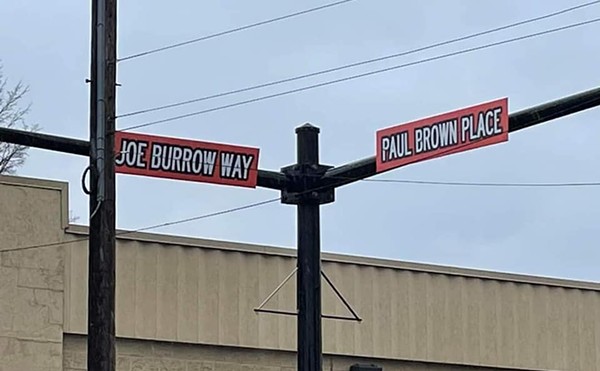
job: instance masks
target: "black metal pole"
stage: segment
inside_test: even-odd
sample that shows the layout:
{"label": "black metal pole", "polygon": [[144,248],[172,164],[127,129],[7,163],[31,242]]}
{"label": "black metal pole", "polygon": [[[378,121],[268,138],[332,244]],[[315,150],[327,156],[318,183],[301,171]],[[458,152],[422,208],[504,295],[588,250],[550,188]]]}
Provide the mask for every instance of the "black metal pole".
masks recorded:
{"label": "black metal pole", "polygon": [[318,204],[302,204],[297,205],[298,239],[298,264],[297,287],[298,319],[297,326],[299,347],[298,352],[298,370],[307,371],[321,371],[321,308],[320,265],[320,212]]}
{"label": "black metal pole", "polygon": [[318,141],[319,129],[311,125],[307,124],[296,129],[297,139],[297,163],[281,170],[288,176],[288,186],[282,193],[282,203],[297,204],[297,309],[298,313],[297,322],[297,362],[298,370],[305,371],[322,371],[321,282],[320,223],[320,205],[334,201],[334,189],[325,189],[319,186],[321,176],[331,167],[319,164],[319,145]]}
{"label": "black metal pole", "polygon": [[82,140],[65,137],[39,133],[9,128],[0,127],[0,141],[3,142],[16,144],[25,146],[78,155],[85,156],[89,156],[90,151],[89,142]]}
{"label": "black metal pole", "polygon": [[[297,244],[298,254],[297,295],[298,317],[297,325],[298,345],[298,370],[307,371],[321,371],[322,362],[321,357],[322,346],[321,341],[321,291],[320,233],[320,206],[318,202],[310,197],[303,197],[297,206]],[[311,126],[304,126],[297,129],[297,156],[298,164],[302,167],[318,166],[319,161],[319,154],[318,141],[319,129]]]}

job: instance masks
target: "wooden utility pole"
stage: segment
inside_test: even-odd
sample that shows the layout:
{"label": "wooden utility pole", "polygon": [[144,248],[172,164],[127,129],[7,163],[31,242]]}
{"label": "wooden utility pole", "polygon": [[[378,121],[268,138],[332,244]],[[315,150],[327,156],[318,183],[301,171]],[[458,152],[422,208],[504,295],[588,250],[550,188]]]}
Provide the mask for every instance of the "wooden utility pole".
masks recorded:
{"label": "wooden utility pole", "polygon": [[88,302],[88,354],[87,363],[89,371],[114,371],[116,366],[115,345],[115,253],[115,179],[114,146],[116,91],[116,17],[117,7],[116,0],[92,0],[91,66],[90,113],[90,203]]}

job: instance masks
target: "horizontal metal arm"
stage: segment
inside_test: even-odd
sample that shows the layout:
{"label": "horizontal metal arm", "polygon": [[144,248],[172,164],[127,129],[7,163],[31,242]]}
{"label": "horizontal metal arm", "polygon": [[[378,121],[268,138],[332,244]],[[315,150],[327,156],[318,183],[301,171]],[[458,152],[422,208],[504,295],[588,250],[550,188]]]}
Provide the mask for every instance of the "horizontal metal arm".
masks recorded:
{"label": "horizontal metal arm", "polygon": [[600,87],[553,101],[513,113],[509,117],[509,132],[513,132],[576,113],[595,107],[600,106]]}
{"label": "horizontal metal arm", "polygon": [[80,140],[71,138],[38,133],[20,130],[5,128],[0,128],[0,142],[3,142],[49,150],[72,154],[84,156],[89,156],[90,148],[89,141]]}
{"label": "horizontal metal arm", "polygon": [[[509,131],[513,132],[592,108],[600,106],[600,87],[591,90],[516,112],[509,115]],[[0,142],[4,142],[83,156],[89,156],[89,141],[71,138],[6,128],[0,128]],[[325,174],[321,183],[321,187],[337,187],[372,176],[376,174],[375,156],[363,159],[330,169]],[[258,170],[257,186],[261,187],[279,190],[287,188],[288,180],[283,173],[274,171]]]}
{"label": "horizontal metal arm", "polygon": [[274,171],[264,170],[258,170],[257,186],[270,189],[281,190],[286,189],[288,180],[286,176],[282,173]]}
{"label": "horizontal metal arm", "polygon": [[[90,145],[88,141],[58,136],[6,128],[0,128],[0,142],[3,142],[66,153],[71,154],[85,156],[89,156],[90,152]],[[279,172],[264,170],[258,170],[257,183],[259,187],[281,190],[285,188],[287,183],[287,179],[285,175]]]}
{"label": "horizontal metal arm", "polygon": [[[509,115],[509,132],[513,132],[586,110],[595,107],[600,106],[600,87],[587,91],[516,112]],[[344,185],[376,175],[376,159],[374,155],[360,160],[332,168],[326,172],[322,179],[322,187],[336,187]]]}

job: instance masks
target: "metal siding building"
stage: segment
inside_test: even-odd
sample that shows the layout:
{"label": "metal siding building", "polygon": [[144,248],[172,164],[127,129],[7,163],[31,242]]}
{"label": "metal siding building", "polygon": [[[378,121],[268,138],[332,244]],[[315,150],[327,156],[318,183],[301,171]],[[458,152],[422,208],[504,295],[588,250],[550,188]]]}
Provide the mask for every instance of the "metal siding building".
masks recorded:
{"label": "metal siding building", "polygon": [[[589,371],[600,370],[600,284],[488,272],[323,253],[323,269],[362,318],[362,323],[323,319],[324,370],[345,371],[354,363],[375,363],[388,370],[560,370]],[[295,250],[134,232],[119,238],[117,249],[117,276],[116,321],[118,341],[118,370],[295,370],[296,318],[253,311],[295,267]],[[85,370],[85,336],[87,325],[87,242],[77,241],[86,235],[86,228],[68,225],[67,184],[0,175],[0,251],[58,241],[71,243],[0,253],[0,370]],[[295,310],[295,280],[291,280],[265,306],[271,309]],[[327,286],[323,285],[323,314],[349,315],[343,305]]]}

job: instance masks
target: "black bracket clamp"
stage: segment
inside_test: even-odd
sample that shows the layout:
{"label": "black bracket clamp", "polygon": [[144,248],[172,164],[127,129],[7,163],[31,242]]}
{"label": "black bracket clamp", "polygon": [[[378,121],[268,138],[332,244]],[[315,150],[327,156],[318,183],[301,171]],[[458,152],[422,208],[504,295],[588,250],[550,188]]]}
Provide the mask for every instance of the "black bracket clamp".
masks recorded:
{"label": "black bracket clamp", "polygon": [[288,178],[287,187],[282,190],[281,197],[281,202],[285,204],[314,203],[321,205],[331,203],[335,201],[335,191],[333,187],[329,186],[324,186],[321,180],[324,174],[334,166],[321,165],[295,164],[281,168],[281,172]]}

